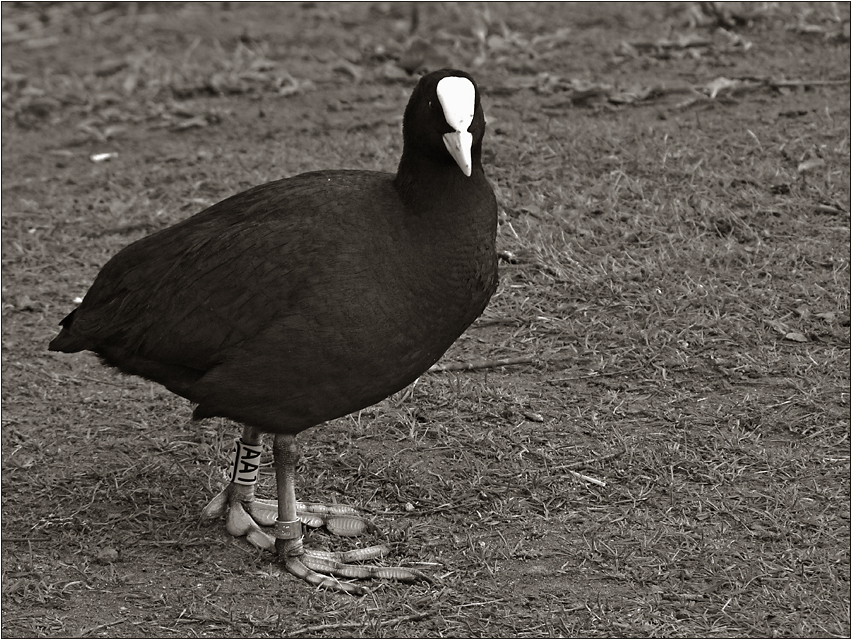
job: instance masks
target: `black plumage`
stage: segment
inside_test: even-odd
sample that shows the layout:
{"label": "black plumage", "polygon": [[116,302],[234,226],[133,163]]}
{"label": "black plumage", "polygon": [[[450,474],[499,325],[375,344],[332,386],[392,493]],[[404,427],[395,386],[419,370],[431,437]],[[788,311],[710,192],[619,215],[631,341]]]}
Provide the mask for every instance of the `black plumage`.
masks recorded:
{"label": "black plumage", "polygon": [[81,304],[61,322],[62,329],[48,349],[63,352],[93,351],[110,365],[157,382],[197,404],[193,417],[224,416],[265,432],[291,435],[317,424],[369,406],[407,386],[431,366],[482,312],[497,286],[496,201],[480,162],[485,123],[476,85],[471,125],[470,176],[465,175],[442,137],[453,132],[437,96],[437,86],[444,77],[472,79],[462,71],[444,70],[423,77],[415,89],[404,114],[404,151],[396,174],[348,170],[312,172],[258,186],[219,202],[200,213],[125,247],[104,266]]}

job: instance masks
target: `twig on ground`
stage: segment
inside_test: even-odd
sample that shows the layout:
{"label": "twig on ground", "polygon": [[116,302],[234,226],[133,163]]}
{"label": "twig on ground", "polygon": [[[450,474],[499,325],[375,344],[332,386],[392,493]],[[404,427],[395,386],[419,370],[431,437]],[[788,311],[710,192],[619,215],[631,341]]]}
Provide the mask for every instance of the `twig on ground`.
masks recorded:
{"label": "twig on ground", "polygon": [[590,378],[609,377],[630,374],[643,370],[648,366],[648,362],[646,365],[624,370],[619,370],[612,372],[599,372],[591,374],[568,377],[563,377],[551,379],[549,382],[557,382],[586,379]]}
{"label": "twig on ground", "polygon": [[[290,636],[299,636],[310,633],[336,629],[356,628],[365,624],[354,622],[342,622],[341,623],[314,625],[300,628],[289,633]],[[435,612],[431,610],[426,612],[402,616],[387,620],[379,623],[380,627],[397,625],[397,624],[409,621],[417,621],[432,615]]]}
{"label": "twig on ground", "polygon": [[542,363],[542,359],[531,357],[517,357],[519,358],[499,359],[492,361],[474,361],[467,363],[450,363],[446,365],[435,365],[430,368],[429,372],[466,371],[492,368],[523,364]]}
{"label": "twig on ground", "polygon": [[822,213],[834,215],[846,214],[847,212],[841,208],[829,205],[822,204],[818,204],[815,208],[816,213]]}
{"label": "twig on ground", "polygon": [[400,616],[380,623],[379,626],[387,626],[396,625],[404,622],[421,620],[435,613],[433,609],[422,613],[416,613],[409,615]]}
{"label": "twig on ground", "polygon": [[606,487],[606,483],[592,477],[568,469],[564,471],[566,471],[582,481],[592,483],[601,487]]}

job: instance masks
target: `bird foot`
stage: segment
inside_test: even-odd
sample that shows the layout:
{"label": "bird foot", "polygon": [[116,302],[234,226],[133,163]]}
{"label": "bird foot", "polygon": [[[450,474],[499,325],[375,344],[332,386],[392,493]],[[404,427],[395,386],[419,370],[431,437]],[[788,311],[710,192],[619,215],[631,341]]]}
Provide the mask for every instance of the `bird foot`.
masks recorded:
{"label": "bird foot", "polygon": [[[255,546],[277,553],[288,572],[314,586],[329,588],[352,594],[365,594],[366,588],[335,578],[356,579],[381,578],[409,582],[423,579],[432,582],[425,574],[413,569],[350,564],[381,557],[392,549],[386,544],[340,553],[306,550],[303,545],[303,527],[325,527],[330,533],[343,536],[356,536],[367,531],[378,532],[376,526],[350,506],[301,503],[295,501],[293,483],[297,451],[293,435],[276,435],[275,448],[278,497],[285,502],[281,507],[277,501],[259,499],[254,496],[260,462],[260,447],[256,445],[257,435],[244,433],[248,444],[238,438],[232,451],[229,468],[231,481],[202,511],[203,520],[226,516],[226,529],[233,536],[244,536]],[[274,526],[273,536],[263,530],[263,526]]]}
{"label": "bird foot", "polygon": [[[230,483],[220,493],[216,495],[202,511],[202,519],[208,520],[226,516],[226,530],[233,536],[246,536],[249,541],[258,547],[275,552],[275,538],[264,531],[260,526],[273,526],[277,518],[277,502],[273,500],[259,499],[254,496],[254,486]],[[298,519],[308,527],[324,527],[332,534],[340,536],[356,536],[365,532],[378,533],[378,528],[369,520],[361,516],[356,509],[346,505],[331,505],[297,502],[296,506]]]}
{"label": "bird foot", "polygon": [[420,580],[433,581],[427,575],[415,569],[396,567],[385,567],[370,565],[353,565],[349,563],[378,558],[390,552],[390,546],[385,544],[344,552],[329,552],[304,549],[302,536],[295,539],[276,539],[275,547],[288,572],[314,586],[332,589],[359,596],[368,592],[365,587],[341,581],[337,577],[352,579],[364,579],[377,578],[408,582]]}

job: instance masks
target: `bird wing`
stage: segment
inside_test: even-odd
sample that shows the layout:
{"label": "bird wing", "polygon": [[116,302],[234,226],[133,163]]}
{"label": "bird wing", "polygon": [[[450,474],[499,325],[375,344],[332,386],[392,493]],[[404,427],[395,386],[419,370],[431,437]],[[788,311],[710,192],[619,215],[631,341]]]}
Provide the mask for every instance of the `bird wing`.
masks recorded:
{"label": "bird wing", "polygon": [[297,181],[283,188],[281,181],[257,187],[225,200],[180,223],[135,242],[114,256],[103,268],[66,330],[104,352],[120,350],[123,356],[132,356],[204,371],[215,365],[223,350],[259,333],[275,316],[298,312],[300,300],[313,295],[318,262],[335,260],[343,240],[341,233],[318,233],[341,208],[328,206],[330,196],[317,193],[310,182]]}

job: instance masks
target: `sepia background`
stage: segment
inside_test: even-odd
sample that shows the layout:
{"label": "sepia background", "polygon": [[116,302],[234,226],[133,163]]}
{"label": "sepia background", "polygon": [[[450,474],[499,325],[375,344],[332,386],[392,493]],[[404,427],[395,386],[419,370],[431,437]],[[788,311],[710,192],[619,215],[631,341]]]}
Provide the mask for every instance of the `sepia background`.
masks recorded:
{"label": "sepia background", "polygon": [[[847,3],[476,4],[454,3],[2,3],[2,636],[177,637],[375,636],[408,637],[751,637],[850,636],[850,9]],[[103,368],[94,356],[47,353],[47,344],[105,262],[122,247],[252,185],[310,170],[333,168],[396,170],[403,108],[420,72],[446,66],[468,70],[478,80],[488,121],[483,165],[498,194],[501,285],[488,310],[411,391],[301,435],[300,499],[348,502],[371,512],[397,550],[387,563],[417,566],[436,581],[411,585],[375,582],[363,598],[316,590],[285,573],[273,557],[227,535],[221,523],[199,523],[199,511],[223,484],[222,466],[239,427],[221,419],[192,423],[190,404],[159,386]],[[345,541],[317,531],[310,544],[336,550],[378,542],[373,535]],[[258,494],[275,494],[268,455]]]}

